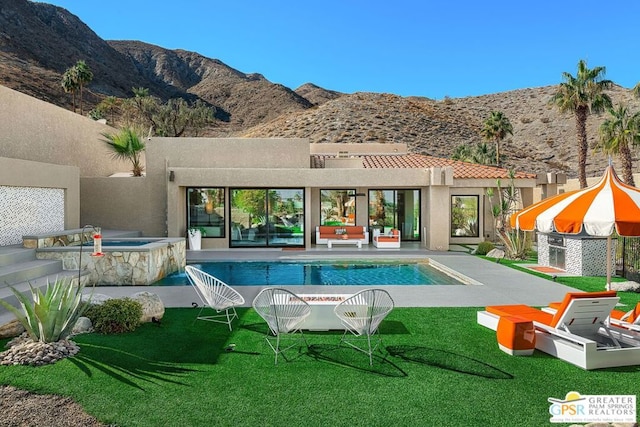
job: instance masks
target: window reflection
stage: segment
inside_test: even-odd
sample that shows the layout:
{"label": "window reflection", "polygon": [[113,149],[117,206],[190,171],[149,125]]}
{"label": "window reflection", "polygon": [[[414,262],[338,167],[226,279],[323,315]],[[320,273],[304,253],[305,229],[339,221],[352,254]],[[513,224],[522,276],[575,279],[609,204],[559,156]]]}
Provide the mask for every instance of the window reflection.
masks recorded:
{"label": "window reflection", "polygon": [[475,195],[470,196],[451,196],[451,237],[479,237],[479,232],[478,222],[479,216],[479,196]]}
{"label": "window reflection", "polygon": [[304,189],[232,189],[231,194],[231,247],[293,246],[304,246]]}
{"label": "window reflection", "polygon": [[199,228],[202,233],[202,237],[208,238],[213,237],[225,237],[224,217],[225,209],[223,188],[206,188],[188,188],[187,192],[188,204],[188,215],[187,222],[188,228]]}
{"label": "window reflection", "polygon": [[320,219],[320,225],[355,225],[356,203],[355,190],[321,190]]}

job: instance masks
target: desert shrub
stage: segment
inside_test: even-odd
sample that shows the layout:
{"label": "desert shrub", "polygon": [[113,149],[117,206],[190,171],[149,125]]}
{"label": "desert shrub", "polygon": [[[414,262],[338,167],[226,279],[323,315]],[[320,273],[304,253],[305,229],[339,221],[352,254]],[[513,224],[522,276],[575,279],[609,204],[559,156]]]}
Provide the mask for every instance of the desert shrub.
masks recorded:
{"label": "desert shrub", "polygon": [[484,241],[479,243],[475,253],[478,255],[485,255],[489,252],[495,248],[495,246],[492,242],[488,241]]}
{"label": "desert shrub", "polygon": [[0,304],[13,313],[18,321],[22,324],[32,340],[47,343],[55,342],[68,337],[76,321],[82,314],[86,305],[81,302],[83,286],[76,286],[70,278],[58,278],[53,282],[47,281],[45,292],[30,284],[30,298],[10,286],[9,287],[20,303],[22,311],[0,299]]}
{"label": "desert shrub", "polygon": [[91,305],[86,311],[84,315],[90,319],[96,332],[107,334],[121,333],[134,331],[139,325],[142,314],[142,307],[140,303],[129,298],[121,298],[117,299],[110,299],[99,305]]}

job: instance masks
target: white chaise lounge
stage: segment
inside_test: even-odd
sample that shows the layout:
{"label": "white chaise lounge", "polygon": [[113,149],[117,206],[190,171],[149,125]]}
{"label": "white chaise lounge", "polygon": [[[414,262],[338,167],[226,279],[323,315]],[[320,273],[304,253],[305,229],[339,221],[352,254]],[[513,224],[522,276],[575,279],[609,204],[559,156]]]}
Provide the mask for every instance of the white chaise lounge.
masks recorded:
{"label": "white chaise lounge", "polygon": [[587,370],[621,366],[640,365],[640,333],[609,323],[608,319],[611,312],[619,300],[615,291],[589,293],[568,293],[557,309],[539,309],[524,305],[489,306],[485,311],[477,312],[477,321],[480,325],[496,330],[501,316],[516,316],[532,322],[535,328],[535,348]]}

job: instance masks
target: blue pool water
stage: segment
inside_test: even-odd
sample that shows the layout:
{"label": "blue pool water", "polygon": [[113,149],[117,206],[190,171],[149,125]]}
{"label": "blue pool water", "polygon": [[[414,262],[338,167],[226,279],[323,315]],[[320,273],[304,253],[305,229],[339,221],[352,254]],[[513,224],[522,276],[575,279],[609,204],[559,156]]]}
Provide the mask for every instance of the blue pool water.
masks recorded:
{"label": "blue pool water", "polygon": [[[423,262],[379,262],[341,261],[299,261],[295,262],[212,262],[191,264],[196,267],[206,272],[233,286],[257,285],[262,286],[305,285],[461,285],[461,282]],[[153,285],[187,285],[188,281],[184,272],[171,274]]]}

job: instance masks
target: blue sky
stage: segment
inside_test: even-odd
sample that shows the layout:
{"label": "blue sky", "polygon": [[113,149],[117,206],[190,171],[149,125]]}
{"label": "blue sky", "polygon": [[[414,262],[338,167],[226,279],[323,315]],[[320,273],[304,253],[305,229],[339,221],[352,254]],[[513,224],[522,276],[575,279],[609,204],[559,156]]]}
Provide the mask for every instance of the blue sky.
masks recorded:
{"label": "blue sky", "polygon": [[586,59],[589,67],[606,66],[606,77],[627,88],[633,87],[640,79],[640,56],[638,50],[637,18],[640,14],[640,1],[611,0],[605,3],[593,0],[482,1],[472,0],[367,0],[244,0],[184,0],[180,1],[150,0],[110,0],[106,2],[71,0],[56,0],[47,2],[63,7],[76,15],[104,40],[137,40],[171,49],[184,49],[217,59],[244,73],[262,73],[268,80],[294,89],[307,82],[342,92],[378,92],[434,98],[473,96],[560,83],[564,70],[574,75],[578,60]]}

